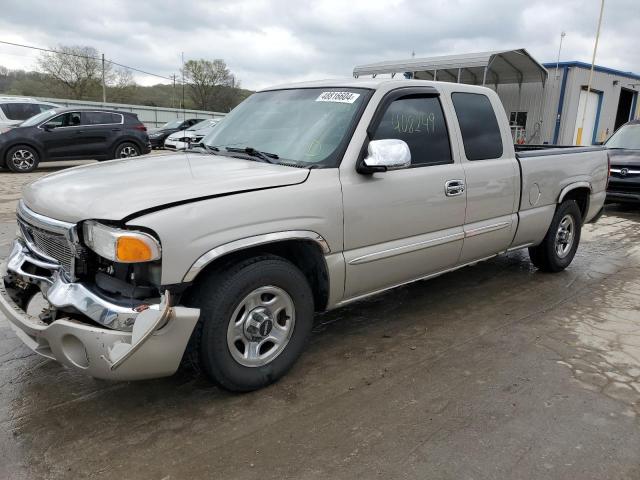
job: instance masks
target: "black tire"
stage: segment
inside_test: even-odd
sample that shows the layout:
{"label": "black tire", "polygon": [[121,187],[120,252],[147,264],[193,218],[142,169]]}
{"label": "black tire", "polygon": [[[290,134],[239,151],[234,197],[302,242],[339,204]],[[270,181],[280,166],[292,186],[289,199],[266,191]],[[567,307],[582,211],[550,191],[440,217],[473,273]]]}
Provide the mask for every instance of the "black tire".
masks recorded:
{"label": "black tire", "polygon": [[136,144],[132,142],[123,142],[114,149],[113,158],[118,159],[136,157],[141,155],[141,151],[140,147]]}
{"label": "black tire", "polygon": [[[582,221],[582,215],[577,203],[573,200],[568,200],[561,203],[557,208],[548,231],[544,239],[540,245],[529,248],[529,255],[532,262],[538,269],[544,272],[560,272],[569,266],[573,259],[579,245],[581,233]],[[561,233],[561,223],[568,221],[565,219],[570,219],[569,223],[572,225],[572,232],[570,244],[566,243],[567,237],[566,233]],[[560,254],[559,250],[567,250]]]}
{"label": "black tire", "polygon": [[37,167],[40,161],[40,156],[37,150],[27,145],[18,145],[9,149],[4,160],[4,165],[11,171],[15,173],[28,173],[34,171]]}
{"label": "black tire", "polygon": [[[220,271],[210,273],[193,291],[186,302],[201,309],[200,318],[193,333],[185,354],[185,360],[197,369],[202,370],[216,383],[230,391],[245,392],[262,388],[278,380],[289,370],[301,354],[312,330],[314,309],[313,294],[305,276],[295,265],[280,257],[272,255],[265,255],[243,260]],[[246,299],[262,288],[275,288],[285,292],[294,307],[293,323],[288,337],[275,357],[263,365],[246,366],[236,359],[241,349],[227,339],[233,329],[232,318],[245,318],[245,314],[236,314],[237,309],[241,307]],[[238,342],[248,345],[249,339],[244,338]],[[240,321],[234,325],[245,325],[247,321]],[[272,322],[272,326],[265,335],[277,326]],[[237,349],[235,358],[231,348]],[[263,340],[268,345],[268,338],[264,336]],[[284,323],[291,321],[285,318]]]}

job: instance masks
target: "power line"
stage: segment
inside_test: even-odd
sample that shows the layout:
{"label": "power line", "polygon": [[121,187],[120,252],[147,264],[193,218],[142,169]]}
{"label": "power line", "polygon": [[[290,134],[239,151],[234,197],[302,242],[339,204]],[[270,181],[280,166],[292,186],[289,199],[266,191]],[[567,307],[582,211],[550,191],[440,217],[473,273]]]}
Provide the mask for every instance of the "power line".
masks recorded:
{"label": "power line", "polygon": [[[21,44],[0,40],[0,44],[4,44],[19,47],[31,49],[46,52],[60,54],[77,57],[79,58],[92,59],[100,61],[102,58],[88,55],[77,54],[73,53],[50,49]],[[173,78],[149,72],[133,67],[115,62],[114,60],[105,59],[104,61],[111,64],[147,75],[173,81]]]}

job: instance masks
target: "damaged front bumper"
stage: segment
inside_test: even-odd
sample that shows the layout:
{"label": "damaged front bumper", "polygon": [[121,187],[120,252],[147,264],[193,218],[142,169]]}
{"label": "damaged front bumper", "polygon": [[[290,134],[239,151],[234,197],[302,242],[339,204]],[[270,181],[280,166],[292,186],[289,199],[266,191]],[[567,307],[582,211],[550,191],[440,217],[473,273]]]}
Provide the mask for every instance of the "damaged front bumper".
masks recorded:
{"label": "damaged front bumper", "polygon": [[[177,370],[188,342],[199,316],[199,310],[180,306],[172,306],[170,292],[165,292],[159,304],[152,305],[140,312],[111,303],[92,292],[83,284],[66,282],[62,276],[57,274],[53,265],[32,256],[24,244],[17,240],[11,254],[1,271],[3,276],[5,270],[20,281],[37,285],[51,305],[57,307],[70,306],[98,323],[108,325],[110,320],[127,319],[129,324],[133,324],[130,331],[116,330],[94,326],[71,318],[60,318],[48,323],[25,312],[14,300],[7,289],[13,287],[0,280],[0,309],[5,315],[21,340],[36,353],[97,378],[125,380],[152,378],[171,375]],[[33,263],[41,269],[48,269],[53,272],[50,277],[26,272],[25,263]]]}

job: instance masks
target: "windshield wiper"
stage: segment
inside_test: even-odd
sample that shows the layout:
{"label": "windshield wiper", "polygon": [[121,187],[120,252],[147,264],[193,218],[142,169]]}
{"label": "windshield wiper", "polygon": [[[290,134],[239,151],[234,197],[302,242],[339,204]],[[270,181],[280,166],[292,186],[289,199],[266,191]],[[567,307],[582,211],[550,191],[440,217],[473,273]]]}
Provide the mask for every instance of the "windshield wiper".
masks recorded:
{"label": "windshield wiper", "polygon": [[244,153],[250,156],[255,157],[266,163],[270,163],[273,164],[278,163],[273,161],[279,159],[278,155],[273,153],[265,152],[257,150],[251,147],[237,148],[232,148],[226,147],[226,151],[234,153]]}
{"label": "windshield wiper", "polygon": [[197,148],[201,148],[205,149],[208,153],[216,155],[219,155],[220,149],[217,147],[208,145],[202,142],[198,142],[200,143],[190,144],[188,150],[191,150]]}

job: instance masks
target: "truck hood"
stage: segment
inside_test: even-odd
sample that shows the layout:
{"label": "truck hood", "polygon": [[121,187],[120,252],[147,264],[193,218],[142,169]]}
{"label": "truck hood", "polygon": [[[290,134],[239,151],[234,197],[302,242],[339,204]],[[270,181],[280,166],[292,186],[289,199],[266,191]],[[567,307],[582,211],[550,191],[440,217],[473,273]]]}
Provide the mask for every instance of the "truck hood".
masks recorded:
{"label": "truck hood", "polygon": [[166,155],[157,155],[118,160],[76,167],[46,176],[27,186],[23,192],[23,200],[31,210],[48,217],[73,223],[88,219],[121,220],[139,212],[163,208],[178,204],[242,192],[293,185],[305,182],[310,170],[281,165],[262,163],[245,159],[189,152]]}
{"label": "truck hood", "polygon": [[640,166],[640,150],[622,149],[608,149],[607,151],[612,165],[617,166]]}

